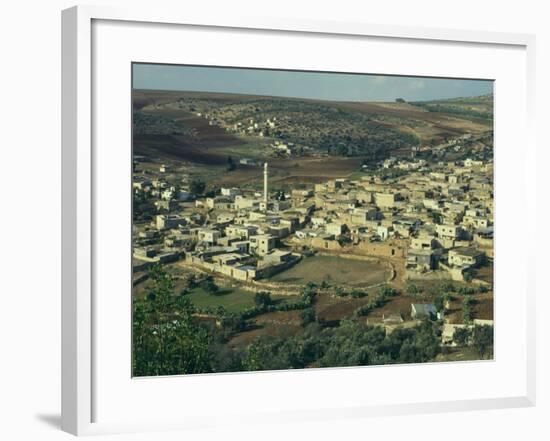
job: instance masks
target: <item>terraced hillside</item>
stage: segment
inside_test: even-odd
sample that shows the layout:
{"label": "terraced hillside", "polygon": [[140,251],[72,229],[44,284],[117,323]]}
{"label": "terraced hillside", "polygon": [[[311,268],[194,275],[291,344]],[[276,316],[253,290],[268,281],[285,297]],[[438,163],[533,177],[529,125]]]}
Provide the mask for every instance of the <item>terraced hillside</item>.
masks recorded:
{"label": "terraced hillside", "polygon": [[155,115],[174,122],[182,126],[183,135],[168,124],[170,131],[163,133],[147,133],[142,130],[134,132],[136,153],[151,153],[151,144],[163,154],[180,156],[184,159],[203,161],[205,152],[209,158],[209,162],[218,163],[228,153],[247,154],[246,144],[253,143],[252,155],[263,154],[258,148],[274,142],[295,144],[298,156],[307,153],[349,157],[383,158],[393,151],[411,148],[420,144],[436,145],[449,138],[466,134],[481,134],[492,130],[492,96],[464,99],[414,103],[390,103],[340,102],[215,93],[143,91],[134,91],[134,115],[140,121]]}

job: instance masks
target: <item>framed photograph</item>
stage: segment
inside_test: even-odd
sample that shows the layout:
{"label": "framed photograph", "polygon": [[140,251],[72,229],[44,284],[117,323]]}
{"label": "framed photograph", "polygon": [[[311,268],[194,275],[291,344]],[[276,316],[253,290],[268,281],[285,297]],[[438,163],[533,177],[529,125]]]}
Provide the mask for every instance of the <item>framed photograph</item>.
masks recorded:
{"label": "framed photograph", "polygon": [[63,278],[62,422],[64,430],[76,434],[213,427],[251,418],[265,423],[535,405],[535,371],[533,257],[530,228],[518,234],[517,214],[535,212],[534,144],[532,131],[534,36],[344,23],[296,22],[292,20],[186,17],[184,11],[157,12],[76,6],[63,12]]}

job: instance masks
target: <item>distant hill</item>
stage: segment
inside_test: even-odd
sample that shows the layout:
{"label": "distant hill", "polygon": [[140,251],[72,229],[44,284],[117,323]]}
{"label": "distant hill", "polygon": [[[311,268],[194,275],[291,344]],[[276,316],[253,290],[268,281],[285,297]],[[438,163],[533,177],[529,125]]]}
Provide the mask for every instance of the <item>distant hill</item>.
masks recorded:
{"label": "distant hill", "polygon": [[457,98],[442,100],[435,100],[418,102],[412,103],[415,105],[431,112],[451,114],[475,122],[491,124],[493,120],[494,100],[493,94],[482,95],[482,96],[462,98]]}
{"label": "distant hill", "polygon": [[[191,160],[210,155],[209,162],[223,163],[224,148],[237,152],[244,144],[255,143],[257,150],[274,141],[294,144],[320,154],[349,157],[362,156],[375,159],[384,157],[393,151],[406,150],[418,145],[436,145],[450,138],[469,133],[476,135],[492,132],[492,118],[493,104],[492,95],[480,97],[407,103],[399,102],[346,102],[221,93],[133,90],[134,128],[134,148],[136,153],[153,154],[157,148],[160,154],[183,156]],[[254,151],[248,150],[253,157]]]}

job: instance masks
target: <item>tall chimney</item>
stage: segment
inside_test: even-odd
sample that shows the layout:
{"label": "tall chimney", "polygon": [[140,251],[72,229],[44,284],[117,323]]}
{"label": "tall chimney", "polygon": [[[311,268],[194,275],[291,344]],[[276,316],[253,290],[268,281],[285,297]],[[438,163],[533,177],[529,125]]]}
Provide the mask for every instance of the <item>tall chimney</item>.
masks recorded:
{"label": "tall chimney", "polygon": [[268,164],[266,161],[264,164],[264,202],[267,206],[268,196]]}

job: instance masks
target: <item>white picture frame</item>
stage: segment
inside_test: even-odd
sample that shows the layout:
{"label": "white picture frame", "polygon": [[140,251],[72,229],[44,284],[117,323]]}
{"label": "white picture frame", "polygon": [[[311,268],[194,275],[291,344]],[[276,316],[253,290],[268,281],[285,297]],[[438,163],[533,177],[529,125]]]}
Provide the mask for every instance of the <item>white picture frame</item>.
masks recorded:
{"label": "white picture frame", "polygon": [[[94,339],[94,316],[99,310],[93,299],[96,278],[94,258],[96,229],[94,213],[104,202],[94,189],[97,182],[99,164],[93,155],[94,115],[95,97],[93,93],[96,70],[94,63],[98,48],[93,29],[94,23],[153,24],[156,28],[180,26],[230,31],[253,30],[257,32],[284,33],[286,39],[303,35],[399,40],[413,44],[472,44],[495,50],[509,48],[522,53],[525,87],[517,98],[525,107],[525,125],[517,129],[525,141],[519,154],[526,164],[525,185],[520,189],[528,208],[535,210],[536,200],[528,195],[535,189],[534,166],[530,166],[536,155],[532,123],[534,108],[534,62],[535,40],[533,35],[390,26],[354,23],[319,22],[270,18],[231,19],[223,17],[187,17],[184,9],[167,11],[132,9],[127,11],[108,7],[78,6],[63,11],[62,20],[62,307],[62,430],[78,435],[143,430],[159,430],[214,425],[198,416],[194,419],[174,418],[164,419],[158,415],[149,421],[132,422],[125,418],[97,419],[98,406],[97,387],[99,383],[95,360],[101,350]],[[526,263],[521,294],[521,323],[526,325],[521,336],[524,349],[521,360],[526,362],[518,379],[522,392],[502,396],[481,394],[476,398],[465,399],[452,397],[436,400],[420,398],[415,402],[390,402],[383,404],[345,406],[338,404],[318,409],[305,406],[300,410],[265,411],[254,418],[265,422],[420,413],[530,406],[535,405],[535,326],[534,251],[522,247]],[[270,373],[266,374],[244,374],[259,384],[290,373]],[[329,372],[311,373],[312,381],[333,381],[340,370],[334,369]],[[353,375],[357,368],[345,368],[346,375]],[[216,424],[227,422],[221,414]],[[164,388],[159,381],[152,388]],[[243,408],[241,415],[246,416],[249,411]],[[201,382],[209,380],[203,375]]]}

